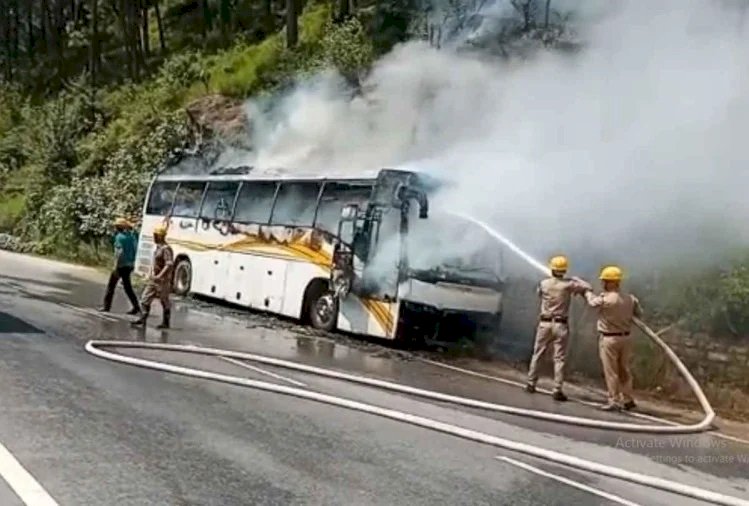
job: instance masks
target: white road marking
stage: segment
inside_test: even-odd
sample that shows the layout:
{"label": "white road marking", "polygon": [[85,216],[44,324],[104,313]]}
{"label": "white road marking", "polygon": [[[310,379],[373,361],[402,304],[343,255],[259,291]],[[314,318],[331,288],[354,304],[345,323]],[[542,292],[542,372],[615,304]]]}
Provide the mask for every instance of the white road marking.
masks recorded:
{"label": "white road marking", "polygon": [[220,359],[241,367],[263,374],[299,387],[306,387],[307,385],[303,383],[254,366],[251,365],[243,361],[227,357],[221,356]]}
{"label": "white road marking", "polygon": [[119,319],[105,314],[100,313],[97,311],[90,309],[77,306],[63,302],[60,302],[59,305],[75,311],[109,321],[114,322],[120,321]]}
{"label": "white road marking", "polygon": [[[524,383],[519,382],[486,374],[428,359],[415,357],[420,361],[439,367],[456,371],[469,375],[486,379],[497,382],[520,387],[525,387]],[[623,411],[622,413],[635,418],[663,423],[668,425],[677,426],[682,424],[670,420],[651,415],[629,411]],[[749,445],[749,440],[742,439],[720,432],[708,432],[709,435],[719,438],[747,445]],[[587,406],[596,407],[600,406],[600,403],[591,402],[579,399],[572,399],[573,401]],[[537,387],[537,391],[549,395],[553,392]]]}
{"label": "white road marking", "polygon": [[543,476],[567,485],[592,494],[609,500],[616,503],[628,506],[641,506],[638,504],[623,498],[583,484],[561,476],[550,473],[520,461],[507,457],[496,457],[497,459],[521,468],[538,475]]}
{"label": "white road marking", "polygon": [[58,504],[41,485],[20,463],[11,453],[6,447],[0,444],[0,475],[3,479],[21,500],[27,506],[58,506]]}
{"label": "white road marking", "polygon": [[[416,357],[421,361],[429,364],[467,374],[473,376],[479,377],[490,380],[515,386],[524,387],[524,383],[485,374],[436,361]],[[545,393],[551,393],[550,391],[538,388],[537,391]]]}

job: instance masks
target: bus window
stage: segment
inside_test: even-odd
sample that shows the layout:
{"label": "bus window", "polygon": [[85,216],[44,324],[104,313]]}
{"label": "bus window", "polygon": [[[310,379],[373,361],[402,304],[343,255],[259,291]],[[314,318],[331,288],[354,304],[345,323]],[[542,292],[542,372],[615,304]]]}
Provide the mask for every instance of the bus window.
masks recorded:
{"label": "bus window", "polygon": [[273,214],[270,223],[278,225],[290,225],[311,227],[313,224],[314,217],[321,185],[320,183],[308,182],[310,183],[282,183],[273,209]]}
{"label": "bus window", "polygon": [[172,215],[177,217],[192,218],[196,218],[199,213],[205,186],[205,182],[182,182],[178,189],[173,210]]}
{"label": "bus window", "polygon": [[276,183],[270,182],[243,182],[236,205],[234,217],[234,221],[240,223],[253,223],[266,224],[270,221],[270,216],[276,191]]}
{"label": "bus window", "polygon": [[157,182],[152,185],[146,210],[146,215],[151,215],[164,216],[168,215],[172,207],[172,205],[177,188],[177,182]]}
{"label": "bus window", "polygon": [[361,209],[365,209],[371,195],[372,189],[372,184],[356,183],[350,183],[328,182],[325,186],[319,206],[316,221],[316,226],[333,234],[337,233],[337,228],[343,206],[350,204],[358,204]]}
{"label": "bus window", "polygon": [[200,214],[201,218],[227,221],[231,219],[233,210],[235,197],[239,184],[238,182],[210,182],[205,197]]}

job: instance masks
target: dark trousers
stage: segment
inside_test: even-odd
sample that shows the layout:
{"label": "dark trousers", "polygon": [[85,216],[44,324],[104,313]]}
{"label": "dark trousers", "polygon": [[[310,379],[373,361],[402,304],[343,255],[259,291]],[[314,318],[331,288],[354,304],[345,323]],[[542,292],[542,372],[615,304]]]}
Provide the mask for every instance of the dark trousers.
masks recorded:
{"label": "dark trousers", "polygon": [[133,267],[120,267],[111,272],[104,299],[104,309],[109,310],[111,309],[115,289],[117,285],[118,281],[122,280],[122,284],[126,294],[133,308],[140,308],[138,300],[131,283],[131,276],[133,271]]}

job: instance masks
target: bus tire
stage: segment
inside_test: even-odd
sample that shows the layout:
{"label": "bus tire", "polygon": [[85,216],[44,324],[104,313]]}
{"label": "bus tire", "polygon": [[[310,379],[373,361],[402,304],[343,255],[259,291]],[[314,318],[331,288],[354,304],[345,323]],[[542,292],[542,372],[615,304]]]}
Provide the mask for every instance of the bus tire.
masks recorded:
{"label": "bus tire", "polygon": [[314,328],[328,332],[332,331],[336,328],[338,316],[338,302],[328,288],[327,283],[317,283],[313,282],[308,288],[305,297],[306,317]]}
{"label": "bus tire", "polygon": [[176,295],[185,296],[190,293],[192,276],[192,269],[190,260],[186,257],[182,257],[177,260],[174,271],[173,280],[173,290]]}

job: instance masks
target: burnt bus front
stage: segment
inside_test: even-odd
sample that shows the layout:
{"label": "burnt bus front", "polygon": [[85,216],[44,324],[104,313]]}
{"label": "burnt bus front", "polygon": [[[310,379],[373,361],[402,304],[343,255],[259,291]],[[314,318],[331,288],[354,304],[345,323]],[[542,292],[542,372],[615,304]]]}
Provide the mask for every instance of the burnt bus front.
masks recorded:
{"label": "burnt bus front", "polygon": [[401,331],[404,337],[439,343],[453,343],[461,341],[490,342],[498,335],[502,317],[504,284],[503,280],[501,251],[497,244],[481,228],[469,221],[435,211],[429,220],[417,222],[411,227],[408,239],[408,265],[407,276],[399,290]]}
{"label": "burnt bus front", "polygon": [[[471,221],[439,209],[439,199],[435,199],[435,182],[417,174],[398,171],[385,170],[380,173],[362,230],[367,229],[364,243],[369,245],[362,257],[365,267],[354,284],[355,290],[373,299],[394,302],[397,306],[397,323],[394,338],[405,341],[452,343],[463,341],[492,341],[497,336],[502,317],[503,280],[500,248],[484,229]],[[408,191],[399,193],[407,198],[396,199],[393,206],[393,195],[406,187]]]}

